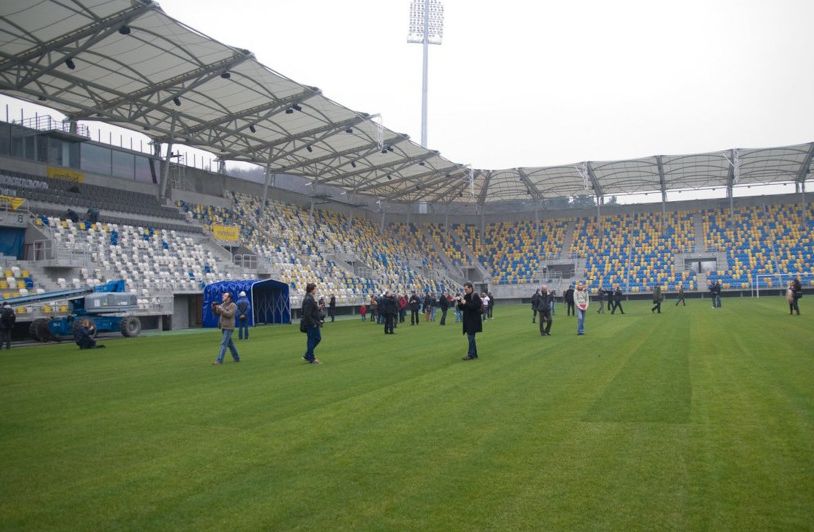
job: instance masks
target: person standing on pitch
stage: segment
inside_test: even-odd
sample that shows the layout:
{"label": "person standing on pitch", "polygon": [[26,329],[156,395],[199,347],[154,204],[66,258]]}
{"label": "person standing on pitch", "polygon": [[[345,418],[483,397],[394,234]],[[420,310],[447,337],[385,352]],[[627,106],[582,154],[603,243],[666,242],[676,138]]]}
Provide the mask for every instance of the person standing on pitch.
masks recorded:
{"label": "person standing on pitch", "polygon": [[620,285],[617,285],[613,294],[613,307],[610,314],[615,314],[616,309],[620,310],[620,314],[625,314],[621,303],[623,295]]}
{"label": "person standing on pitch", "polygon": [[661,286],[657,285],[654,285],[652,290],[653,292],[653,306],[651,309],[651,313],[658,311],[658,313],[661,313],[661,305],[663,297],[662,296]]}
{"label": "person standing on pitch", "polygon": [[583,282],[579,282],[574,293],[574,301],[576,308],[576,314],[578,322],[577,329],[577,335],[584,335],[584,323],[589,303],[589,295],[585,285]]}
{"label": "person standing on pitch", "polygon": [[675,306],[678,306],[681,302],[682,306],[686,306],[684,289],[683,284],[680,284],[678,290],[678,299]]}
{"label": "person standing on pitch", "polygon": [[539,296],[536,301],[537,307],[535,309],[539,315],[539,328],[541,336],[550,336],[550,332],[553,321],[551,313],[551,310],[553,302],[553,295],[548,290],[547,286],[544,284],[538,292]]}
{"label": "person standing on pitch", "polygon": [[598,303],[598,308],[597,313],[600,314],[604,312],[604,305],[603,301],[604,291],[601,286],[597,289],[596,300]]}
{"label": "person standing on pitch", "polygon": [[222,337],[219,354],[213,365],[222,365],[227,347],[228,347],[233,358],[234,362],[240,362],[240,358],[232,337],[235,326],[235,317],[237,310],[237,306],[232,300],[230,292],[224,292],[222,296],[222,302],[219,306],[216,302],[212,302],[212,309],[215,314],[219,316],[219,326],[222,332]]}
{"label": "person standing on pitch", "polygon": [[240,340],[244,339],[248,340],[249,336],[249,329],[248,327],[249,323],[250,303],[244,291],[238,293],[239,297],[236,303],[237,307],[237,313],[238,317],[237,321],[238,329],[238,336]]}
{"label": "person standing on pitch", "polygon": [[799,280],[796,278],[789,282],[786,299],[789,304],[790,315],[793,315],[795,311],[798,316],[800,315],[798,299],[802,296],[802,286]]}
{"label": "person standing on pitch", "polygon": [[439,326],[445,326],[445,322],[449,306],[449,301],[446,293],[441,293],[438,300],[438,305],[441,311],[441,316]]}
{"label": "person standing on pitch", "polygon": [[409,306],[411,314],[411,325],[419,325],[420,322],[419,313],[421,302],[421,300],[414,290],[409,300]]}
{"label": "person standing on pitch", "polygon": [[464,295],[457,298],[457,307],[462,311],[463,317],[463,334],[467,335],[468,343],[468,349],[467,356],[462,360],[473,360],[478,358],[475,336],[477,332],[482,332],[482,303],[471,282],[466,282],[464,285]]}
{"label": "person standing on pitch", "polygon": [[328,313],[331,319],[331,323],[335,321],[336,309],[336,298],[333,294],[330,296],[328,308]]}
{"label": "person standing on pitch", "polygon": [[309,282],[306,286],[306,294],[302,303],[301,316],[301,328],[307,335],[307,347],[306,352],[302,358],[307,362],[311,364],[320,364],[319,359],[315,357],[314,350],[321,341],[320,327],[323,323],[324,317],[315,299],[316,284]]}
{"label": "person standing on pitch", "polygon": [[16,321],[16,315],[14,311],[10,306],[8,302],[3,302],[2,307],[0,310],[0,348],[1,350],[4,344],[9,351],[11,347],[11,334]]}
{"label": "person standing on pitch", "polygon": [[380,311],[382,312],[384,320],[384,334],[394,334],[394,326],[397,310],[397,305],[396,300],[393,294],[391,294],[389,290],[386,290],[382,298],[380,306]]}
{"label": "person standing on pitch", "polygon": [[575,303],[574,298],[574,286],[570,285],[566,291],[564,296],[567,307],[567,316],[575,315],[574,308]]}
{"label": "person standing on pitch", "polygon": [[541,293],[540,289],[537,289],[531,298],[531,306],[533,314],[532,319],[532,323],[535,323],[536,318],[537,314],[537,309]]}

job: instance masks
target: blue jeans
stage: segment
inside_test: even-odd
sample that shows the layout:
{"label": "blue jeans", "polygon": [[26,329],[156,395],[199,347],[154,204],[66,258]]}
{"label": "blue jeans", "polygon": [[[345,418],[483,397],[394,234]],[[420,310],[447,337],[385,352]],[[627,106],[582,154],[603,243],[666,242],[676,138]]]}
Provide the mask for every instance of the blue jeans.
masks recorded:
{"label": "blue jeans", "polygon": [[307,361],[311,362],[315,360],[314,350],[321,341],[321,336],[320,329],[318,325],[314,325],[307,328],[307,349],[304,357]]}
{"label": "blue jeans", "polygon": [[249,339],[248,317],[243,319],[238,318],[238,327],[239,339]]}
{"label": "blue jeans", "polygon": [[578,335],[584,335],[584,324],[586,311],[578,308],[576,309],[577,323],[577,331]]}
{"label": "blue jeans", "polygon": [[478,358],[475,338],[475,334],[467,334],[468,344],[468,349],[467,356],[474,358]]}
{"label": "blue jeans", "polygon": [[232,339],[233,329],[222,329],[222,340],[220,346],[220,350],[219,354],[217,358],[217,362],[222,363],[224,358],[225,353],[227,348],[228,347],[233,358],[236,362],[240,360],[238,352],[234,343]]}
{"label": "blue jeans", "polygon": [[456,308],[455,314],[456,318],[455,320],[456,322],[457,323],[462,321],[462,312],[461,310]]}

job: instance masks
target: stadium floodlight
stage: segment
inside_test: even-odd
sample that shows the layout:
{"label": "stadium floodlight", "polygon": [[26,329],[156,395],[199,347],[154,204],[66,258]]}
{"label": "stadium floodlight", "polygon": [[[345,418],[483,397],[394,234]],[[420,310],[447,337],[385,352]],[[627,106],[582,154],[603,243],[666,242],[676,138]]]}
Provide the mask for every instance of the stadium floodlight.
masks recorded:
{"label": "stadium floodlight", "polygon": [[428,82],[428,50],[430,44],[440,45],[443,37],[443,7],[440,0],[413,0],[410,7],[410,23],[407,43],[421,43],[423,47],[422,105],[421,138],[421,145],[427,148],[427,104]]}

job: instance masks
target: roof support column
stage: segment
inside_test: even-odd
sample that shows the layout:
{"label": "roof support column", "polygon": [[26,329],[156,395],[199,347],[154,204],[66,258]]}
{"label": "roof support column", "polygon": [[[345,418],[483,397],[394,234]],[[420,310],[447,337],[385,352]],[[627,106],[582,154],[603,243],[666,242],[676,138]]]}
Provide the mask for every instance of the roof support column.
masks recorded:
{"label": "roof support column", "polygon": [[380,232],[383,233],[385,228],[386,214],[384,210],[382,209],[381,217],[381,221]]}
{"label": "roof support column", "polygon": [[807,210],[805,189],[806,179],[811,167],[812,161],[814,158],[814,141],[809,146],[809,150],[802,164],[797,177],[797,183],[799,184],[801,207],[801,219],[802,225],[801,229],[805,230],[807,225]]}
{"label": "roof support column", "polygon": [[167,191],[168,177],[173,145],[176,120],[177,115],[173,112],[171,122],[169,139],[167,145],[167,151],[166,156],[163,162],[162,170],[158,190],[158,199],[161,201],[166,198]]}
{"label": "roof support column", "polygon": [[664,173],[663,163],[662,156],[657,156],[657,165],[659,176],[661,193],[662,205],[662,231],[665,226],[666,211],[667,193],[666,181]]}
{"label": "roof support column", "polygon": [[727,183],[727,196],[729,200],[730,208],[730,216],[734,216],[734,185],[738,183],[740,166],[739,152],[737,149],[729,150],[729,157],[725,157],[730,165]]}

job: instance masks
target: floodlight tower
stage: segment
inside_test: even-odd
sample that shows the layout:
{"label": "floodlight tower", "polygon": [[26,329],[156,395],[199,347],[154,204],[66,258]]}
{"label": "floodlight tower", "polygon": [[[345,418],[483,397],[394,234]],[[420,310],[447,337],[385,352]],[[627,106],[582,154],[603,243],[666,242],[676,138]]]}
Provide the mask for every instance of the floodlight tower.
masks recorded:
{"label": "floodlight tower", "polygon": [[412,0],[410,8],[410,22],[407,43],[422,43],[423,45],[422,107],[421,136],[421,145],[427,148],[427,104],[428,82],[428,50],[430,44],[441,45],[443,33],[443,7],[440,0]]}

